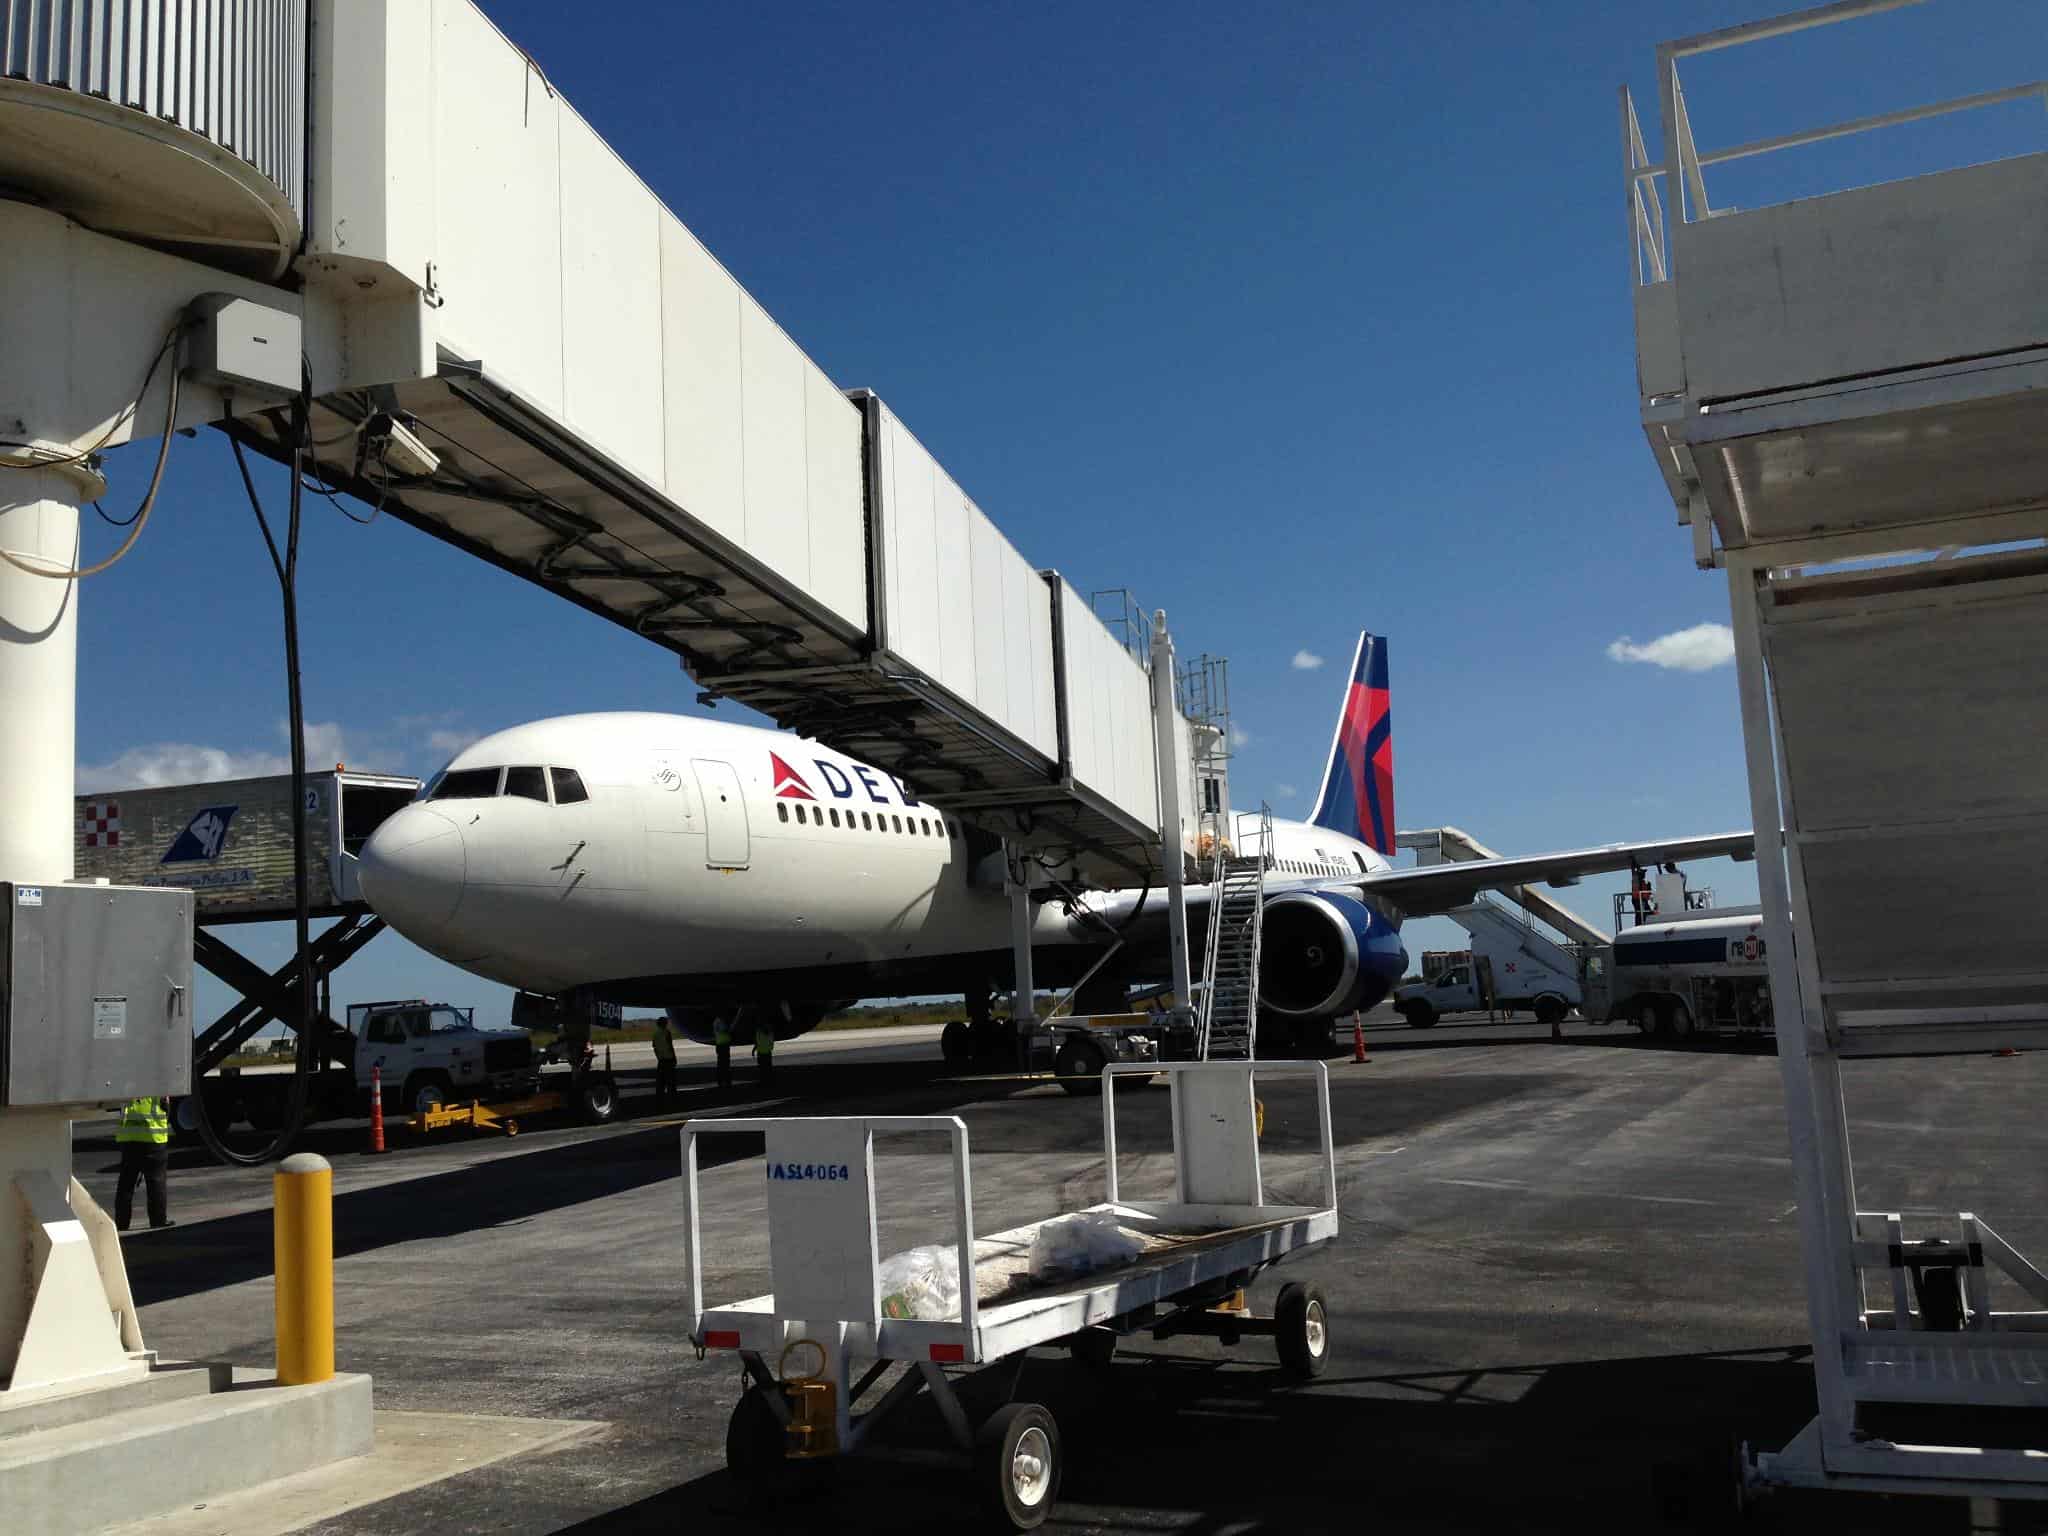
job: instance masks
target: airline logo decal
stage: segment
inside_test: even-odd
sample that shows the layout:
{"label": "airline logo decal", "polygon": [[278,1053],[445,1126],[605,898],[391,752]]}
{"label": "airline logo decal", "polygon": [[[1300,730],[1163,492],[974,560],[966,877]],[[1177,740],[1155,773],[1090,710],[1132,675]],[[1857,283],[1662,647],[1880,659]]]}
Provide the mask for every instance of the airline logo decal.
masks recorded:
{"label": "airline logo decal", "polygon": [[780,799],[815,801],[816,797],[801,776],[777,754],[771,751],[769,755],[774,781],[773,797]]}
{"label": "airline logo decal", "polygon": [[[817,775],[833,800],[854,799],[856,780],[872,803],[916,808],[923,804],[903,782],[866,765],[850,761],[845,768],[824,759],[812,759]],[[773,784],[772,795],[776,799],[814,801],[819,799],[806,780],[777,753],[770,751],[769,756]],[[884,791],[884,782],[894,786],[896,798],[892,799]]]}
{"label": "airline logo decal", "polygon": [[199,811],[174,841],[159,863],[164,864],[214,861],[222,850],[230,824],[238,809],[237,805],[210,806]]}

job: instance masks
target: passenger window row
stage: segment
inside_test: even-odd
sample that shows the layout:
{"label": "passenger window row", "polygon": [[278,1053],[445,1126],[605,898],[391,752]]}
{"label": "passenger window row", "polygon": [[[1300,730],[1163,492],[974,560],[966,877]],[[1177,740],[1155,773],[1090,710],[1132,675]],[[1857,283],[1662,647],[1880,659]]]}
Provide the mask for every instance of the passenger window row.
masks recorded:
{"label": "passenger window row", "polygon": [[[1277,860],[1275,866],[1282,871],[1313,876],[1336,876],[1351,873],[1343,865],[1317,861]],[[1362,873],[1368,871],[1364,860],[1354,855],[1358,864],[1358,871]]]}
{"label": "passenger window row", "polygon": [[505,795],[549,803],[551,780],[553,804],[562,805],[588,801],[590,797],[578,773],[573,769],[532,766],[510,766],[446,771],[428,787],[427,800],[481,799]]}
{"label": "passenger window row", "polygon": [[860,811],[856,827],[856,812],[849,808],[842,813],[840,809],[778,799],[776,807],[779,822],[796,824],[922,836],[949,836],[959,838],[964,835],[960,823],[941,817]]}

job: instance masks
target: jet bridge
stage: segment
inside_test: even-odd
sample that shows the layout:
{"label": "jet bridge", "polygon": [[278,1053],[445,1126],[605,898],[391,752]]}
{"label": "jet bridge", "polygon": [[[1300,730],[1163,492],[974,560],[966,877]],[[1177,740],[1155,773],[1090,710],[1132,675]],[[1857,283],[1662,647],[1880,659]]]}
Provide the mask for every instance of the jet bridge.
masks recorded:
{"label": "jet bridge", "polygon": [[2048,710],[2034,664],[2048,638],[2048,294],[2048,119],[2036,119],[2013,158],[1737,210],[1711,203],[1715,166],[1946,113],[2048,98],[2043,80],[1713,150],[1698,145],[1678,68],[1693,57],[1894,8],[1884,0],[1859,0],[1662,45],[1657,58],[1661,159],[1651,161],[1629,93],[1620,102],[1642,424],[1700,566],[1727,571],[1754,819],[1760,881],[1805,1265],[1820,1415],[1787,1450],[1750,1459],[1759,1482],[2038,1497],[2048,1493],[2040,1410],[2048,1405],[2048,1278],[1995,1231],[2001,1191],[1943,1219],[1864,1207],[1855,1185],[1842,1090],[1861,1057],[1907,1058],[1932,1080],[1944,1055],[2048,1044],[2048,972],[2042,965],[2048,788],[2039,768]]}

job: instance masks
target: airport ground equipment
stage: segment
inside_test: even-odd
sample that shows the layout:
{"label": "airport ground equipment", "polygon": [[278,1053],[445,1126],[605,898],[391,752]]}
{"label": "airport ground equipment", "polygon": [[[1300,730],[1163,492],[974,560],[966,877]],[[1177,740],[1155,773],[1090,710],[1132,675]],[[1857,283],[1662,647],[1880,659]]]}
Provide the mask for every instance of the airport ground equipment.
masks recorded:
{"label": "airport ground equipment", "polygon": [[1248,1059],[1253,1055],[1259,1002],[1259,976],[1264,919],[1266,871],[1271,858],[1271,807],[1262,804],[1258,812],[1239,818],[1237,848],[1257,847],[1255,852],[1235,852],[1219,846],[1213,854],[1214,891],[1211,897],[1197,1048],[1197,1059]]}
{"label": "airport ground equipment", "polygon": [[[1233,1344],[1246,1335],[1272,1336],[1283,1364],[1298,1378],[1318,1375],[1329,1358],[1329,1322],[1320,1290],[1300,1284],[1283,1287],[1272,1318],[1255,1318],[1243,1309],[1242,1290],[1262,1270],[1328,1241],[1338,1229],[1327,1073],[1321,1062],[1168,1064],[1177,1195],[1171,1202],[1121,1201],[1118,1193],[1115,1082],[1155,1068],[1112,1065],[1103,1076],[1106,1200],[1088,1208],[1143,1236],[1144,1253],[1117,1267],[1031,1285],[1025,1261],[1043,1222],[986,1235],[975,1232],[968,1128],[952,1116],[776,1118],[687,1122],[681,1131],[693,1340],[700,1350],[736,1350],[750,1380],[728,1428],[728,1465],[745,1489],[767,1492],[791,1477],[796,1463],[838,1454],[896,1455],[929,1462],[931,1451],[884,1446],[875,1433],[905,1403],[928,1392],[947,1431],[942,1460],[972,1467],[985,1504],[1020,1530],[1039,1525],[1056,1496],[1062,1455],[1058,1426],[1041,1406],[1008,1401],[976,1425],[946,1371],[1020,1362],[1031,1348],[1063,1344],[1083,1363],[1106,1363],[1123,1334],[1202,1333]],[[955,1264],[964,1277],[954,1315],[939,1319],[885,1316],[881,1290],[874,1151],[877,1133],[944,1133],[950,1140]],[[763,1135],[772,1293],[712,1307],[704,1296],[698,1143],[707,1134]],[[1324,1199],[1310,1206],[1268,1203],[1261,1178],[1254,1080],[1309,1079],[1316,1094]],[[899,1362],[907,1368],[862,1412],[856,1406]]]}
{"label": "airport ground equipment", "polygon": [[[1456,826],[1399,831],[1396,836],[1396,847],[1415,851],[1417,867],[1435,864],[1497,859],[1501,856]],[[1600,943],[1606,936],[1567,906],[1533,884],[1504,887],[1499,894],[1575,943]]]}
{"label": "airport ground equipment", "polygon": [[1677,70],[1682,61],[1823,24],[1908,26],[1885,0],[1859,0],[1661,45],[1656,64],[1662,159],[1651,163],[1628,92],[1620,102],[1642,425],[1700,566],[1727,571],[1764,919],[1762,931],[1792,1155],[1820,1412],[1785,1450],[1745,1457],[1756,1483],[2035,1498],[2048,1494],[2048,1276],[1995,1232],[2000,1189],[1943,1218],[1866,1207],[1856,1185],[1843,1092],[1864,1057],[1894,1057],[1890,1072],[1942,1073],[1944,1055],[2048,1044],[2042,868],[2048,861],[2048,702],[2034,662],[2048,641],[2048,303],[2048,163],[2034,112],[2011,157],[1791,200],[1712,208],[1707,173],[1720,163],[1970,108],[2044,99],[2044,81],[1715,150],[1699,148]]}
{"label": "airport ground equipment", "polygon": [[1681,921],[1628,928],[1611,942],[1583,951],[1583,1012],[1590,1023],[1629,1023],[1645,1034],[1684,1040],[1698,1033],[1765,1033],[1773,1029],[1768,951],[1761,906],[1702,911]]}
{"label": "airport ground equipment", "polygon": [[[73,850],[79,877],[191,891],[195,896],[193,947],[197,963],[236,993],[236,1002],[195,1035],[192,1076],[204,1081],[273,1020],[295,1031],[301,1018],[296,957],[269,971],[236,950],[222,931],[243,923],[292,921],[295,909],[291,775],[281,774],[181,785],[102,791],[74,797]],[[326,1007],[333,974],[385,928],[361,898],[356,856],[378,824],[416,795],[420,781],[411,777],[354,771],[338,766],[306,777],[310,917],[336,919],[311,940],[308,956],[316,994],[316,1070],[350,1062],[350,1041]],[[255,1118],[232,1113],[235,1095],[216,1087],[214,1124],[224,1127],[239,1117],[268,1129],[283,1123],[282,1103],[273,1115],[266,1097],[254,1104]],[[194,1107],[182,1099],[174,1108],[180,1133],[195,1134]]]}
{"label": "airport ground equipment", "polygon": [[1511,1014],[1518,1009],[1529,1010],[1540,1024],[1555,1025],[1581,1003],[1580,959],[1570,948],[1537,931],[1530,921],[1484,896],[1445,914],[1470,932],[1473,945],[1463,961],[1417,983],[1405,983],[1393,991],[1394,1007],[1414,1028],[1431,1028],[1444,1013],[1489,1008]]}

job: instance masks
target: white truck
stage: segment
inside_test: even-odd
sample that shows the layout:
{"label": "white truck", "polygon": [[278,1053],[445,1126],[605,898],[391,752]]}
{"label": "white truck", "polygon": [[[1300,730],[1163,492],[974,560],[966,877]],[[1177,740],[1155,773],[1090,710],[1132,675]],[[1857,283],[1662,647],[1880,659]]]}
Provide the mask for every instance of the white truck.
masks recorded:
{"label": "white truck", "polygon": [[[386,1110],[413,1114],[454,1099],[513,1099],[531,1094],[539,1088],[539,1065],[531,1036],[525,1029],[478,1028],[471,1008],[415,999],[353,1004],[347,1009],[347,1064],[330,1059],[315,1072],[309,1087],[308,1121],[367,1115],[373,1069],[379,1069]],[[281,1126],[288,1111],[292,1080],[289,1067],[264,1067],[251,1070],[226,1068],[203,1079],[210,1121],[220,1130],[241,1120],[265,1132]],[[177,1118],[181,1129],[192,1129],[189,1107]]]}
{"label": "white truck", "polygon": [[1471,959],[1455,964],[1432,979],[1406,983],[1394,989],[1394,1007],[1413,1028],[1430,1028],[1446,1013],[1492,1009],[1506,1014],[1527,1010],[1543,1025],[1561,1021],[1582,999],[1579,962],[1571,949],[1537,932],[1527,920],[1484,898],[1448,914],[1472,935]]}

